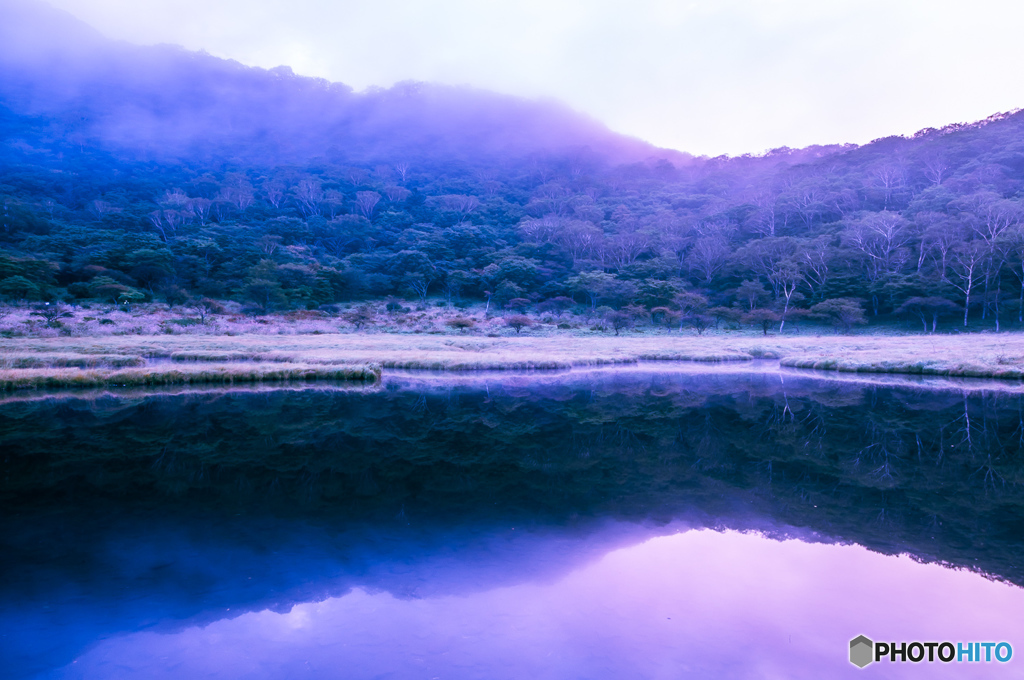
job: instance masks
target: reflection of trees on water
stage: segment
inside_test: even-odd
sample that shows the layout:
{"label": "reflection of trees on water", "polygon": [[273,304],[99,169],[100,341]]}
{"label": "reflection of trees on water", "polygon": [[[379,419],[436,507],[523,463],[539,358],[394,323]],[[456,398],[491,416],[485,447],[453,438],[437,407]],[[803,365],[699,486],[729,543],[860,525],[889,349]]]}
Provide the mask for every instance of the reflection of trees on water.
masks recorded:
{"label": "reflection of trees on water", "polygon": [[550,524],[577,515],[700,519],[705,525],[750,527],[790,524],[891,552],[909,551],[922,557],[979,566],[1022,583],[1022,549],[1016,545],[1024,527],[1021,448],[1024,443],[1024,405],[1019,395],[981,391],[968,393],[856,385],[802,378],[753,375],[636,374],[485,382],[481,387],[392,385],[380,391],[360,394],[330,390],[201,393],[145,398],[54,399],[0,405],[0,444],[5,452],[0,501],[10,507],[44,503],[83,503],[94,497],[160,506],[204,507],[219,512],[254,511],[381,521],[454,521],[519,516]]}

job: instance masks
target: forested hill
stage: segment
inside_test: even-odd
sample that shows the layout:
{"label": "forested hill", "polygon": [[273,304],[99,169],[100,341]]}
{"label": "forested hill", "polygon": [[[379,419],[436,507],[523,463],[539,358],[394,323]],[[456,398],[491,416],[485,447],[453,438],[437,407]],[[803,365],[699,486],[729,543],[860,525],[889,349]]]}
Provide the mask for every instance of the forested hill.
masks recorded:
{"label": "forested hill", "polygon": [[866,320],[916,319],[920,329],[1019,324],[1024,292],[1024,212],[1019,199],[1024,177],[1024,116],[1017,114],[855,146],[837,145],[730,158],[697,158],[623,137],[563,107],[457,88],[412,84],[366,93],[278,69],[266,71],[170,47],[143,48],[107,41],[65,14],[34,3],[0,0],[0,201],[0,294],[9,300],[160,300],[173,304],[204,298],[234,301],[256,312],[321,306],[390,296],[490,301],[490,308],[542,313],[577,304],[582,313],[704,326],[711,318],[784,327],[786,319],[810,315],[847,327]]}

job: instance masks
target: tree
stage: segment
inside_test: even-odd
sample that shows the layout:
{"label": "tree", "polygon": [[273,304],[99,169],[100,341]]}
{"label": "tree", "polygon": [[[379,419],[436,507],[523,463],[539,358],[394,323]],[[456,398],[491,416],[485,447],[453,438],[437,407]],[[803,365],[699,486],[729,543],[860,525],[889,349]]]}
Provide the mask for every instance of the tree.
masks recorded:
{"label": "tree", "polygon": [[573,299],[563,296],[556,296],[540,303],[537,307],[538,311],[542,313],[553,313],[558,318],[574,304]]}
{"label": "tree", "polygon": [[450,319],[445,322],[448,327],[455,329],[464,331],[475,326],[475,322],[473,319],[465,317],[455,317],[457,318]]}
{"label": "tree", "polygon": [[208,316],[216,314],[224,314],[226,310],[222,304],[215,300],[208,298],[194,298],[188,303],[188,308],[194,312],[199,318],[201,324],[206,325]]}
{"label": "tree", "polygon": [[703,335],[706,330],[711,327],[715,320],[714,317],[708,314],[698,313],[696,314],[691,314],[687,319],[689,324],[699,335]]}
{"label": "tree", "polygon": [[275,307],[283,306],[287,302],[287,298],[278,282],[262,278],[255,278],[249,280],[242,289],[242,293],[245,298],[257,304],[265,314]]}
{"label": "tree", "polygon": [[854,325],[862,325],[867,323],[861,301],[854,298],[833,298],[814,305],[811,309],[812,316],[829,320],[837,330],[842,329],[842,333],[849,333]]}
{"label": "tree", "polygon": [[125,312],[131,313],[131,304],[145,300],[146,296],[142,292],[132,289],[128,289],[118,294],[117,298],[117,302],[121,305]]}
{"label": "tree", "polygon": [[534,322],[528,317],[524,315],[513,315],[505,319],[506,325],[514,329],[517,335],[525,328],[533,327],[532,326]]}
{"label": "tree", "polygon": [[96,276],[89,284],[89,289],[92,296],[101,299],[106,299],[117,304],[119,295],[132,289],[109,276]]}
{"label": "tree", "polygon": [[380,194],[373,191],[358,191],[356,195],[355,205],[357,209],[366,219],[371,220],[377,205],[381,198]]}
{"label": "tree", "polygon": [[687,256],[687,261],[691,271],[698,275],[700,281],[706,285],[710,285],[714,278],[724,267],[731,252],[725,239],[719,236],[711,236],[698,239],[695,243]]}
{"label": "tree", "polygon": [[745,279],[735,291],[735,294],[738,300],[749,313],[762,306],[769,298],[769,294],[760,282]]}
{"label": "tree", "polygon": [[261,185],[261,190],[265,199],[276,209],[280,208],[281,203],[284,197],[285,187],[283,183],[278,180],[266,180]]}
{"label": "tree", "polygon": [[741,318],[741,322],[761,327],[765,336],[769,328],[779,321],[780,317],[776,312],[768,309],[755,309],[744,314]]}
{"label": "tree", "polygon": [[325,196],[320,181],[308,178],[300,181],[294,191],[296,201],[304,217],[308,218],[322,215],[321,206]]}
{"label": "tree", "polygon": [[636,299],[638,303],[650,308],[669,305],[675,296],[685,291],[680,282],[651,279],[639,281]]}
{"label": "tree", "polygon": [[803,275],[797,263],[792,261],[787,261],[780,264],[773,274],[772,280],[778,291],[783,302],[781,311],[779,333],[783,331],[791,303],[802,297],[797,291],[797,287],[803,279]]}
{"label": "tree", "polygon": [[533,304],[529,299],[521,298],[514,298],[507,301],[504,306],[505,308],[522,313]]}
{"label": "tree", "polygon": [[924,332],[929,333],[927,319],[931,316],[931,333],[935,332],[940,315],[960,312],[960,307],[947,299],[939,297],[926,297],[916,296],[908,299],[895,311],[900,314],[909,313],[919,318],[923,325]]}
{"label": "tree", "polygon": [[601,301],[614,301],[624,298],[634,297],[636,286],[630,282],[618,279],[612,275],[601,271],[586,271],[568,279],[567,283],[572,290],[584,293],[590,301],[592,310],[596,310]]}
{"label": "tree", "polygon": [[11,299],[19,301],[38,296],[40,289],[34,282],[23,276],[19,275],[15,275],[0,280],[0,294]]}
{"label": "tree", "polygon": [[398,203],[404,201],[411,193],[409,190],[403,187],[394,185],[391,185],[384,188],[384,194],[390,203]]}
{"label": "tree", "polygon": [[976,241],[971,241],[956,245],[952,251],[952,264],[951,268],[953,275],[948,281],[965,296],[963,326],[967,326],[968,316],[972,292],[978,284],[981,273],[981,267],[987,253],[987,249],[983,243]]}
{"label": "tree", "polygon": [[634,320],[633,315],[623,311],[619,311],[611,310],[606,313],[604,317],[606,321],[610,323],[615,331],[615,335],[618,336],[620,330],[631,327]]}
{"label": "tree", "polygon": [[865,258],[868,280],[873,281],[896,272],[909,260],[910,255],[906,248],[913,238],[913,234],[905,219],[897,213],[885,211],[878,213],[864,213],[846,229],[843,239],[846,244],[861,254]]}
{"label": "tree", "polygon": [[716,306],[707,310],[707,314],[713,318],[716,329],[724,321],[730,321],[735,322],[740,320],[743,312],[734,308],[720,306]]}

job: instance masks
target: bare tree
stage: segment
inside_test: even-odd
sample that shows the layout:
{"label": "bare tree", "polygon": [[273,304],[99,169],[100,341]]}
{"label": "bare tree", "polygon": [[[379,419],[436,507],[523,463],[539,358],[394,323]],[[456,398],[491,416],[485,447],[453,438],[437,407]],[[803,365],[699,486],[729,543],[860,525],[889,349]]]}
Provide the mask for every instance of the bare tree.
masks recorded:
{"label": "bare tree", "polygon": [[409,168],[409,162],[402,162],[396,163],[394,167],[400,178],[403,183],[407,181],[407,175]]}
{"label": "bare tree", "polygon": [[687,256],[687,262],[691,270],[697,273],[706,285],[711,283],[715,277],[724,267],[731,252],[724,238],[717,236],[698,238]]}
{"label": "bare tree", "polygon": [[411,193],[409,190],[397,185],[389,185],[383,189],[385,197],[392,203],[397,203],[405,200]]}
{"label": "bare tree", "polygon": [[796,252],[796,241],[789,237],[766,237],[762,239],[752,241],[735,252],[735,258],[748,267],[751,271],[769,281],[776,299],[780,299],[780,280],[777,276],[778,271],[793,258]]}
{"label": "bare tree", "polygon": [[751,200],[757,209],[752,220],[754,231],[764,237],[772,237],[776,235],[776,231],[779,203],[779,192],[769,187],[761,190],[754,194]]}
{"label": "bare tree", "polygon": [[779,291],[783,304],[780,321],[779,332],[782,333],[794,297],[803,298],[797,292],[797,288],[803,280],[803,274],[798,263],[791,260],[787,260],[779,265],[773,273],[771,278],[773,286]]}
{"label": "bare tree", "polygon": [[277,180],[266,180],[261,185],[261,191],[268,202],[276,209],[280,208],[281,203],[284,197],[285,188],[283,183]]}
{"label": "bare tree", "polygon": [[885,275],[893,274],[901,268],[908,258],[908,254],[905,248],[912,240],[913,234],[906,222],[899,214],[887,211],[871,214],[852,224],[844,233],[844,241],[850,246],[864,255],[866,259],[868,279],[874,282]]}
{"label": "bare tree", "polygon": [[249,181],[242,176],[236,176],[231,177],[226,185],[221,188],[220,196],[224,201],[229,203],[235,207],[242,213],[251,206],[255,198],[255,190]]}
{"label": "bare tree", "polygon": [[368,219],[372,219],[375,209],[381,198],[379,193],[372,191],[358,191],[356,195],[355,205],[361,214]]}
{"label": "bare tree", "polygon": [[951,268],[953,275],[949,280],[951,284],[965,296],[964,311],[964,327],[967,324],[971,295],[981,277],[981,268],[987,254],[987,247],[983,243],[976,241],[970,241],[958,244],[952,251],[952,264]]}
{"label": "bare tree", "polygon": [[479,207],[480,203],[479,199],[473,195],[451,194],[431,197],[427,202],[449,212],[453,212],[459,215],[460,222],[465,220],[467,216],[473,212]]}
{"label": "bare tree", "polygon": [[895,164],[885,164],[873,169],[872,176],[876,183],[882,190],[884,198],[884,209],[888,210],[889,205],[895,192],[904,187],[906,180],[906,175],[905,170],[901,165]]}
{"label": "bare tree", "polygon": [[341,192],[333,189],[325,191],[323,205],[326,207],[329,219],[334,219],[336,215],[340,214],[343,209],[345,201],[345,195]]}
{"label": "bare tree", "polygon": [[632,263],[651,247],[651,241],[648,235],[638,230],[618,234],[605,240],[604,252],[609,264],[618,270]]}
{"label": "bare tree", "polygon": [[213,201],[205,198],[191,198],[189,204],[192,212],[194,213],[199,220],[201,226],[206,226],[210,213]]}
{"label": "bare tree", "polygon": [[524,218],[517,227],[525,240],[539,244],[555,242],[557,237],[564,231],[563,224],[567,222],[555,214],[549,214],[537,219]]}
{"label": "bare tree", "polygon": [[950,169],[950,165],[946,159],[940,154],[936,153],[932,153],[925,156],[922,160],[923,172],[926,178],[936,186],[940,185],[945,178],[946,172]]}
{"label": "bare tree", "polygon": [[121,210],[108,202],[97,199],[89,203],[88,210],[95,216],[97,220],[102,220],[103,217],[108,214],[119,213]]}
{"label": "bare tree", "polygon": [[978,192],[957,202],[962,211],[960,217],[977,238],[983,242],[987,250],[983,273],[984,303],[982,310],[982,319],[986,318],[990,302],[989,292],[992,282],[998,278],[1004,258],[998,257],[998,245],[1004,234],[1021,224],[1024,213],[1019,202],[1006,200],[990,192]]}
{"label": "bare tree", "polygon": [[796,256],[801,265],[804,275],[804,283],[808,287],[811,299],[815,300],[822,294],[829,278],[831,263],[835,254],[835,250],[831,243],[831,238],[827,236],[822,236],[805,242],[801,244]]}
{"label": "bare tree", "polygon": [[591,223],[575,220],[569,222],[554,236],[570,256],[573,267],[579,261],[593,257],[600,246],[603,238],[603,232]]}
{"label": "bare tree", "polygon": [[315,216],[322,215],[321,204],[324,199],[324,193],[322,189],[321,183],[317,180],[307,178],[300,181],[298,185],[294,190],[296,200],[303,215],[307,218]]}

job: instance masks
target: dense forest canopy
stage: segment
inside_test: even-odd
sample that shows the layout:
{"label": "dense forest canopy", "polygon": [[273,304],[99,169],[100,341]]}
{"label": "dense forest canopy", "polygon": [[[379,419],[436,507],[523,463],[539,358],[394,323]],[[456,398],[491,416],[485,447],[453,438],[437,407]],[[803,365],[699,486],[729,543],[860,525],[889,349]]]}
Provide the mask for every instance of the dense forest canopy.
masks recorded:
{"label": "dense forest canopy", "polygon": [[255,313],[396,297],[487,303],[488,309],[557,315],[571,308],[585,315],[699,327],[725,319],[781,330],[801,316],[827,319],[841,329],[869,321],[911,319],[923,330],[1021,322],[1024,311],[1024,113],[1001,114],[984,121],[880,139],[864,146],[836,145],[736,157],[697,158],[621,136],[554,103],[534,102],[469,90],[410,83],[363,93],[281,69],[261,70],[167,46],[144,48],[107,41],[68,16],[38,5],[7,0],[2,6],[0,108],[0,295],[11,301],[156,300],[175,305],[198,299],[236,301]]}

